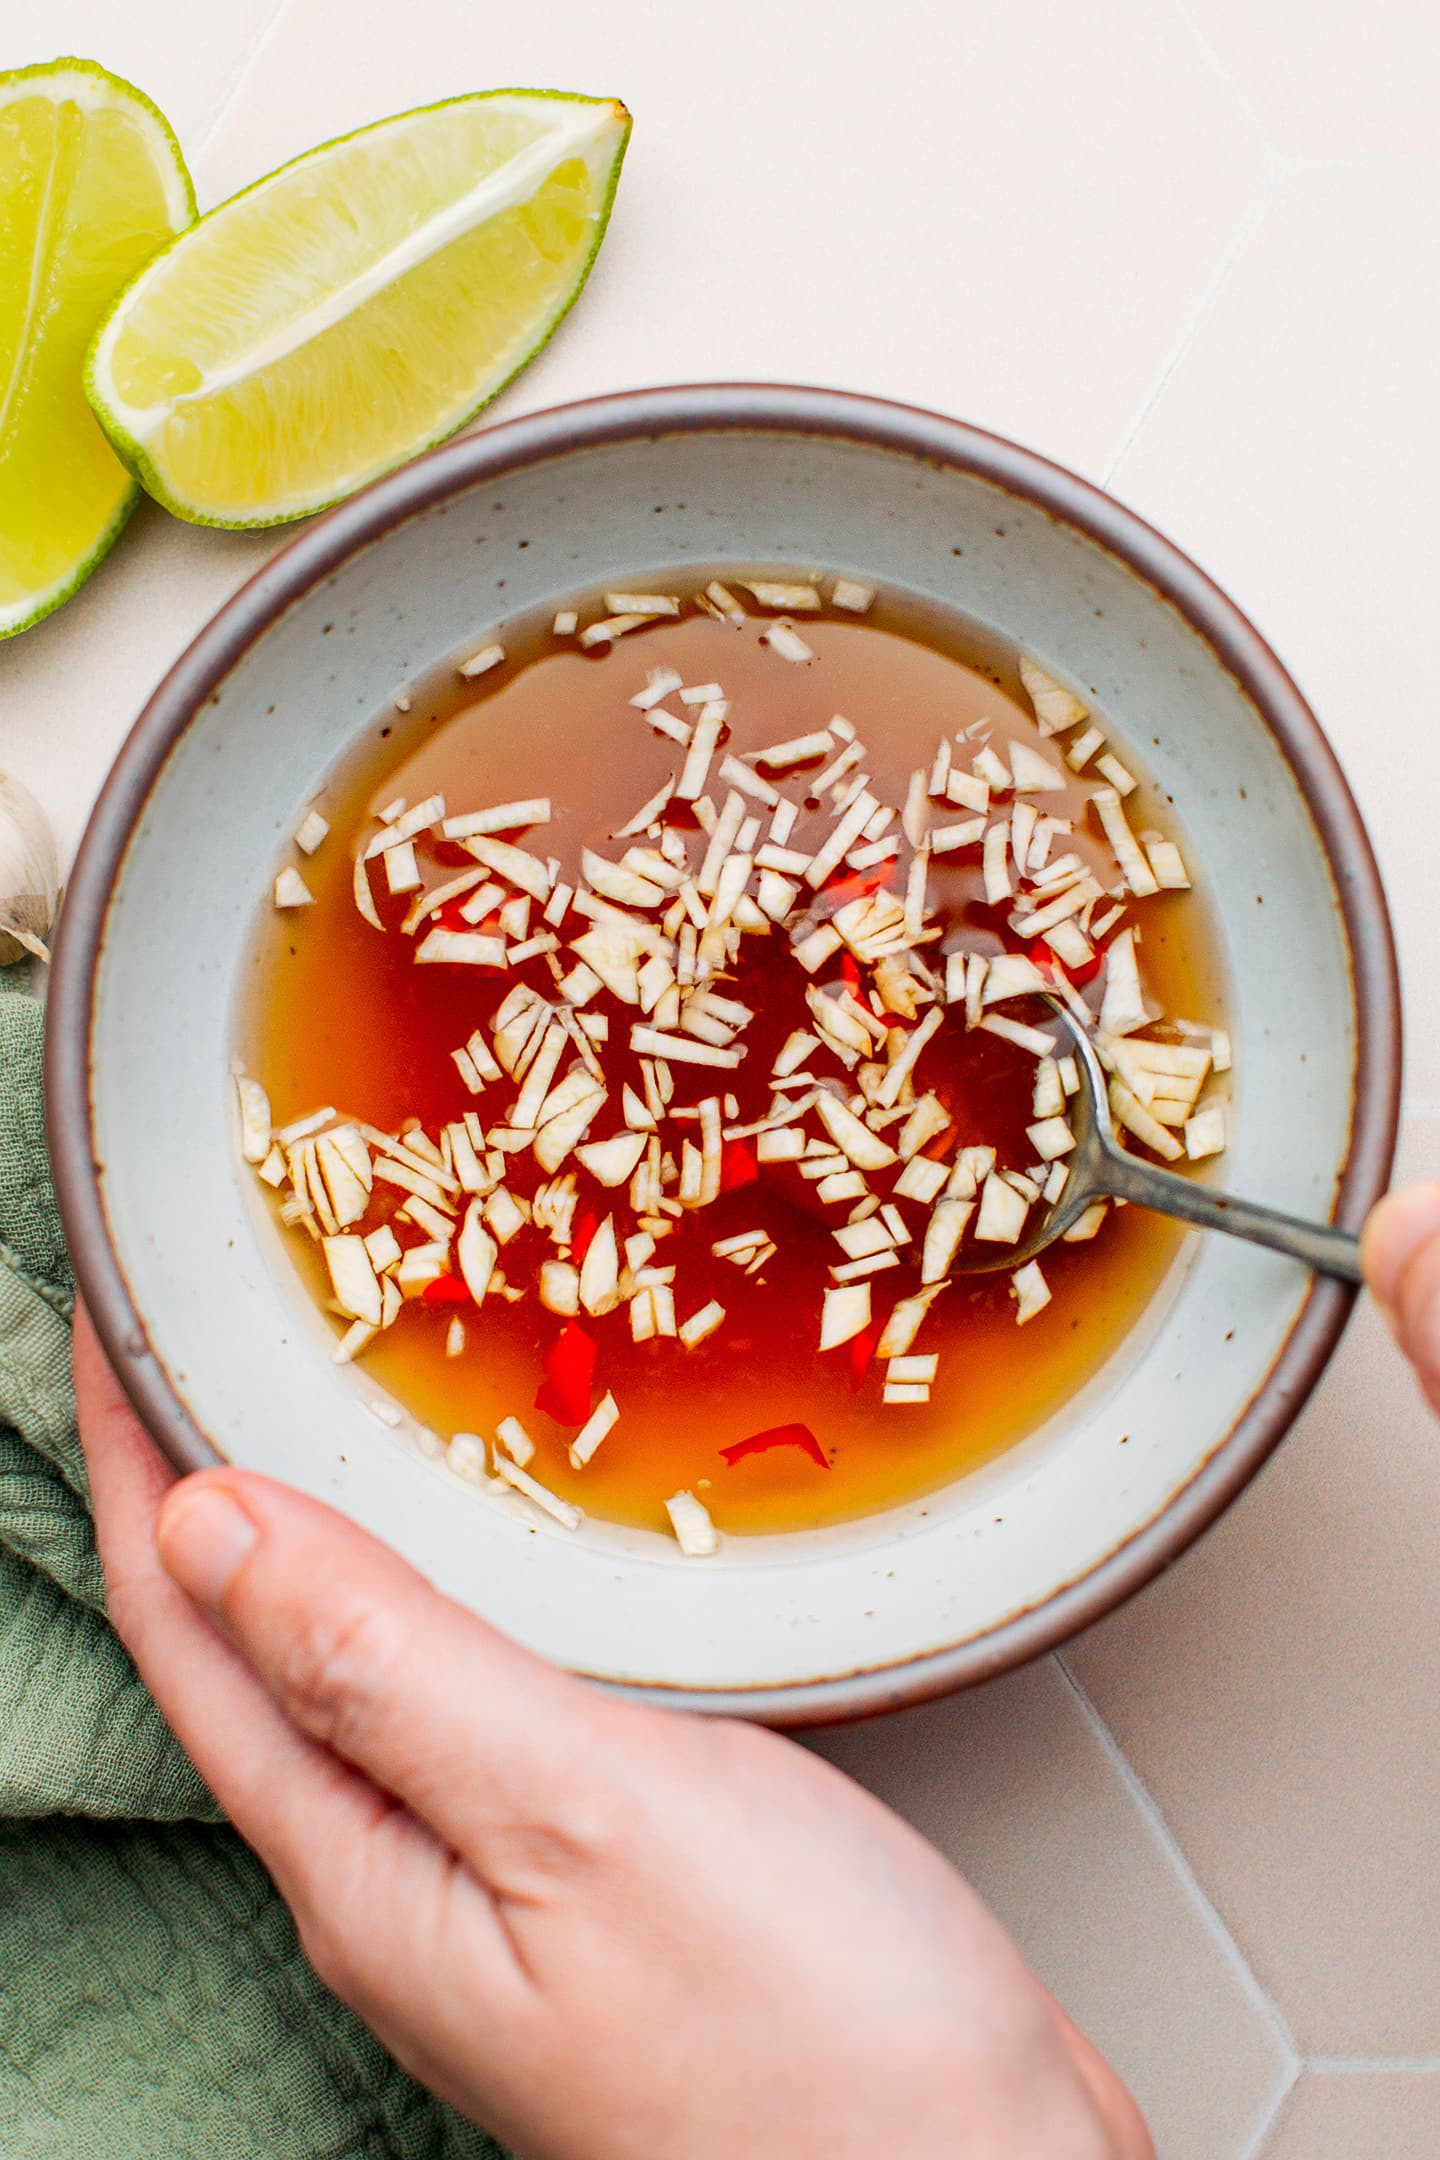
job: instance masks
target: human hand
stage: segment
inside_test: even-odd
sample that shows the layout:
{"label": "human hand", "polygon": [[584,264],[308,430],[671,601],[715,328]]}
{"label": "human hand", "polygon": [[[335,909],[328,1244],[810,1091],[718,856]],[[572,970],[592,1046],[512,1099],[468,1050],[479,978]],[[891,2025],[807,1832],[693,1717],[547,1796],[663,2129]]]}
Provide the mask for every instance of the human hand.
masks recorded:
{"label": "human hand", "polygon": [[1150,2142],[1124,2087],[1046,1994],[977,1896],[920,1837],[828,1765],[763,1730],[639,1707],[552,1669],[437,1593],[401,1559],[334,1512],[270,1480],[224,1468],[176,1482],[129,1408],[82,1313],[75,1330],[77,1396],[112,1619],[166,1716],[237,1828],[270,1868],[316,1970],[421,2081],[533,2160],[727,2160],[744,2148],[777,2160],[846,2160],[896,2150],[913,2160],[1154,2160]]}
{"label": "human hand", "polygon": [[1440,1180],[1400,1188],[1380,1201],[1367,1220],[1361,1239],[1361,1260],[1368,1285],[1381,1306],[1401,1348],[1414,1367],[1431,1407],[1440,1413]]}

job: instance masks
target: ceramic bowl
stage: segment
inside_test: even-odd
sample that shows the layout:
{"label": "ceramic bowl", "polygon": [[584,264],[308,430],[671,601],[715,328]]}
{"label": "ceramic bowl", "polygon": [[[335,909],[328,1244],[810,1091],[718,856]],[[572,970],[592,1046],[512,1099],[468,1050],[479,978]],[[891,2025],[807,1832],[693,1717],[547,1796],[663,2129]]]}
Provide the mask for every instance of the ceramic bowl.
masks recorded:
{"label": "ceramic bowl", "polygon": [[960,606],[1083,684],[1178,804],[1224,939],[1238,1056],[1229,1184],[1292,1212],[1357,1225],[1391,1169],[1399,1075],[1398,987],[1383,893],[1357,810],[1315,719],[1275,657],[1235,606],[1163,538],[1101,493],[1025,450],[946,419],[861,398],[801,389],[713,387],[631,393],[496,426],[426,457],[305,530],[221,611],[155,692],[117,761],[86,834],[65,911],[51,1005],[49,1108],[58,1190],[82,1290],[126,1388],[165,1451],[183,1468],[224,1458],[292,1481],[386,1537],[448,1591],[555,1661],[652,1697],[786,1723],[834,1719],[917,1699],[999,1673],[1092,1622],[1176,1556],[1251,1477],[1293,1419],[1339,1338],[1352,1296],[1284,1259],[1221,1239],[1195,1240],[1164,1296],[1081,1397],[1002,1459],[924,1500],[823,1532],[732,1540],[699,1564],[659,1536],[591,1523],[570,1535],[459,1481],[373,1415],[365,1371],[330,1361],[330,1325],[307,1305],[238,1158],[228,1075],[238,990],[258,905],[285,836],[339,754],[399,686],[516,611],[658,568],[753,560],[830,568]]}

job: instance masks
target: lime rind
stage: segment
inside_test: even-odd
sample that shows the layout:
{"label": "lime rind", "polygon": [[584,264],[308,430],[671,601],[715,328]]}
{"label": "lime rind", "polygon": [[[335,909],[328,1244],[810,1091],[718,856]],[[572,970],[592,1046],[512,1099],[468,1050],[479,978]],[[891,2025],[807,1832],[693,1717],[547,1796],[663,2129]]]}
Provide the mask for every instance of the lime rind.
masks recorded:
{"label": "lime rind", "polygon": [[[97,108],[129,105],[143,112],[165,156],[156,158],[156,169],[166,183],[167,207],[183,228],[194,221],[197,207],[193,184],[174,130],[153,100],[135,84],[91,60],[69,55],[0,73],[0,109],[42,86],[54,88],[62,98],[68,85],[78,93],[75,102]],[[30,629],[63,606],[84,585],[114,545],[132,516],[142,490],[132,476],[132,483],[118,501],[114,515],[96,536],[90,549],[44,591],[0,611],[0,640]]]}
{"label": "lime rind", "polygon": [[143,492],[138,482],[132,481],[110,522],[98,537],[90,553],[75,565],[71,574],[51,587],[23,612],[0,610],[0,639],[9,638],[35,626],[72,599],[112,549],[132,517]]}
{"label": "lime rind", "polygon": [[[259,530],[292,523],[328,509],[462,431],[517,378],[550,341],[584,289],[606,233],[633,124],[630,113],[618,100],[548,89],[525,89],[512,86],[462,95],[392,115],[309,148],[206,213],[155,253],[132,283],[121,292],[94,334],[87,354],[84,377],[86,395],[116,453],[148,493],[179,521],[222,530]],[[590,245],[568,288],[515,365],[489,385],[465,412],[328,497],[277,512],[237,518],[220,516],[174,494],[137,436],[122,423],[97,380],[108,343],[141,282],[156,273],[165,260],[196,231],[236,203],[266,188],[282,173],[396,123],[458,105],[503,99],[546,99],[577,106],[609,107],[616,119],[613,146],[594,220]]]}

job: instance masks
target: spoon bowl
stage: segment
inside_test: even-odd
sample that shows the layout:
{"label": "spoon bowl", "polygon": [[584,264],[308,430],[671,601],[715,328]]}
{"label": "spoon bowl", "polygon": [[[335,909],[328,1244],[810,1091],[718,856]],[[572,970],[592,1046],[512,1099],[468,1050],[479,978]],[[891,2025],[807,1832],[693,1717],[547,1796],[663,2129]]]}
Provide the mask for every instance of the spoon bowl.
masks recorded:
{"label": "spoon bowl", "polygon": [[1021,1241],[985,1252],[972,1244],[955,1261],[956,1272],[983,1273],[1017,1270],[1072,1232],[1092,1206],[1105,1200],[1135,1204],[1196,1227],[1213,1229],[1294,1257],[1316,1271],[1357,1285],[1363,1282],[1357,1238],[1330,1225],[1314,1224],[1264,1205],[1239,1199],[1135,1157],[1121,1143],[1112,1114],[1109,1083],[1094,1041],[1073,1010],[1062,999],[1047,992],[1035,994],[1067,1035],[1079,1082],[1067,1112],[1076,1145],[1064,1159],[1068,1175],[1062,1193]]}

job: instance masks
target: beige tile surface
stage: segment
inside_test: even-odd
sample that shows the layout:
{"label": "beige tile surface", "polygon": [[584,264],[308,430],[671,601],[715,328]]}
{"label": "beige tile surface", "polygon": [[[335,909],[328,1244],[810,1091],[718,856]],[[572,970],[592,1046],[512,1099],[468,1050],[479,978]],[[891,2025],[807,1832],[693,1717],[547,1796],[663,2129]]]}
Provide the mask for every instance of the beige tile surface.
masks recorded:
{"label": "beige tile surface", "polygon": [[1433,11],[1417,7],[1412,0],[1308,0],[1301,10],[1290,0],[1178,0],[1229,74],[1250,100],[1265,127],[1281,150],[1311,156],[1418,156],[1435,153],[1434,85],[1440,66],[1440,29]]}
{"label": "beige tile surface", "polygon": [[1053,1659],[975,1693],[817,1738],[818,1750],[904,1813],[966,1873],[1014,1935],[1035,1969],[1129,2081],[1151,2125],[1162,2160],[1213,2160],[1247,2151],[1291,2075],[1289,2058],[1245,1971],[1177,1868],[1172,1851]]}
{"label": "beige tile surface", "polygon": [[20,774],[48,811],[65,861],[73,852],[106,768],[150,692],[211,615],[279,547],[285,535],[209,532],[181,524],[143,498],[121,542],[75,599],[35,628],[4,645],[0,677],[0,738],[4,765]]}
{"label": "beige tile surface", "polygon": [[[1306,2054],[1440,2056],[1440,1436],[1372,1308],[1360,1312],[1319,1396],[1266,1472],[1199,1547],[1134,1602],[1069,1649],[1067,1661],[1109,1725]],[[1426,1119],[1408,1132],[1404,1170],[1440,1174],[1440,1120]]]}
{"label": "beige tile surface", "polygon": [[1082,9],[1043,0],[900,1],[880,42],[873,0],[781,0],[748,35],[741,17],[701,34],[694,12],[667,0],[633,0],[620,16],[587,0],[547,0],[545,7],[461,8],[452,0],[409,0],[400,39],[391,0],[291,0],[201,163],[201,185],[212,199],[320,138],[413,103],[504,82],[545,83],[624,97],[637,122],[606,250],[580,310],[504,404],[512,412],[631,384],[751,376],[866,388],[972,417],[1098,474],[1113,455],[1188,322],[1196,296],[1222,259],[1261,168],[1261,152],[1240,104],[1167,0],[1094,0]]}
{"label": "beige tile surface", "polygon": [[[1440,279],[1421,270],[1440,250],[1440,161],[1421,171],[1310,171],[1291,176],[1254,230],[1112,480],[1117,493],[1158,522],[1241,600],[1307,690],[1358,791],[1397,911],[1403,958],[1417,990],[1434,964],[1428,886],[1433,837],[1428,790],[1436,772],[1434,737],[1406,734],[1414,699],[1415,654],[1433,609],[1433,503],[1440,494],[1440,430],[1435,423],[1435,386],[1440,377]],[[1409,1079],[1416,1100],[1440,1103],[1440,1018],[1433,997],[1411,997]]]}
{"label": "beige tile surface", "polygon": [[203,11],[191,11],[170,0],[48,0],[48,4],[23,6],[12,0],[2,12],[4,68],[15,68],[70,54],[93,59],[133,82],[160,106],[176,131],[188,159],[193,160],[220,111],[244,75],[247,64],[284,0],[204,0]]}
{"label": "beige tile surface", "polygon": [[1381,2071],[1371,2072],[1317,2070],[1303,2073],[1262,2150],[1263,2160],[1433,2160],[1440,2151],[1440,2072]]}

